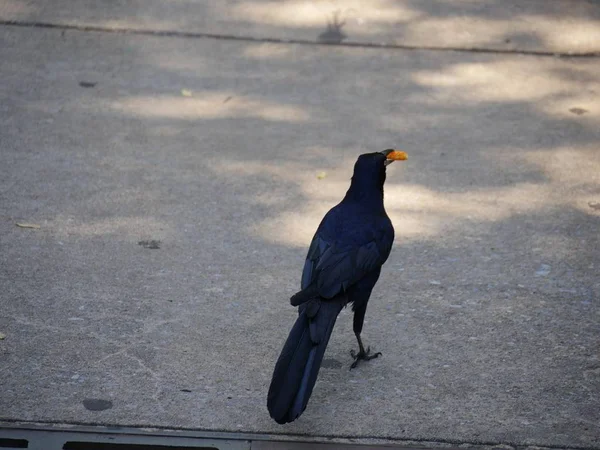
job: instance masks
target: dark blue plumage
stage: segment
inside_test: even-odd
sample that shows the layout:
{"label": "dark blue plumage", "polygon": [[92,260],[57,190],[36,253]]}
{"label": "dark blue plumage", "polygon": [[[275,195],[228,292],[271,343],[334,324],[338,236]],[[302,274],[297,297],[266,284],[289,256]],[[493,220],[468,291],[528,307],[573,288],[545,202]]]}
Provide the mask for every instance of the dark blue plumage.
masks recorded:
{"label": "dark blue plumage", "polygon": [[386,156],[390,151],[360,155],[355,165],[351,185],[343,200],[326,214],[316,232],[309,248],[301,279],[301,290],[291,298],[292,305],[299,306],[299,316],[292,329],[276,364],[268,395],[268,407],[271,417],[281,424],[295,420],[305,409],[316,380],[325,350],[338,314],[346,304],[352,303],[354,312],[354,331],[360,346],[353,367],[361,360],[368,360],[378,356],[365,351],[360,337],[367,305],[371,292],[379,277],[382,265],[388,258],[394,238],[394,229],[385,211],[383,201],[383,187],[386,176]]}

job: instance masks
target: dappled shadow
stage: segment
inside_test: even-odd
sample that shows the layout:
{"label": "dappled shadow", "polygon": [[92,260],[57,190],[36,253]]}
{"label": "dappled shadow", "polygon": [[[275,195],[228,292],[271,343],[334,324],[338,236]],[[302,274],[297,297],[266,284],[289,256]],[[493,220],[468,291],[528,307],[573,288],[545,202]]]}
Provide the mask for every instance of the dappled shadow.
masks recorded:
{"label": "dappled shadow", "polygon": [[2,19],[99,26],[117,29],[141,29],[159,31],[176,31],[230,36],[318,42],[334,15],[344,24],[344,36],[337,31],[327,42],[341,42],[343,36],[349,42],[424,47],[493,49],[503,51],[518,51],[578,53],[598,52],[600,39],[600,9],[595,1],[577,0],[534,1],[522,2],[517,0],[473,2],[438,0],[424,2],[415,0],[374,0],[367,3],[350,0],[339,0],[328,2],[317,2],[310,0],[251,0],[220,2],[207,2],[199,0],[180,0],[176,2],[165,2],[161,0],[147,0],[140,4],[128,2],[113,2],[109,7],[90,0],[80,1],[67,8],[57,8],[53,3],[40,0],[26,1],[11,0],[0,13]]}
{"label": "dappled shadow", "polygon": [[[463,439],[478,440],[466,424],[475,408],[482,413],[473,426],[489,440],[505,441],[512,428],[528,439],[524,420],[548,432],[534,442],[588,446],[597,430],[597,400],[588,394],[594,383],[599,250],[597,230],[600,212],[589,205],[600,198],[598,62],[526,57],[369,50],[133,36],[53,30],[3,29],[0,55],[4,61],[0,129],[3,159],[0,181],[3,285],[9,286],[4,329],[18,341],[8,359],[10,400],[4,414],[40,421],[48,417],[31,390],[42,390],[49,380],[58,387],[47,398],[61,409],[61,420],[98,420],[75,406],[80,390],[112,396],[136,408],[115,408],[110,418],[118,423],[279,432],[264,413],[265,391],[274,361],[295,313],[286,300],[297,287],[306,246],[322,215],[344,195],[357,154],[398,145],[409,153],[409,161],[389,167],[385,203],[396,227],[397,242],[374,295],[365,330],[374,347],[384,352],[383,362],[359,372],[325,370],[304,418],[284,431],[319,434],[372,435],[449,438],[450,429]],[[343,313],[328,352],[343,364],[351,339],[350,315]],[[554,409],[558,395],[572,424],[566,436],[552,431],[553,419],[535,413]],[[32,368],[53,367],[24,391],[21,380],[31,378]],[[38,233],[15,228],[13,222],[24,219],[42,225]],[[161,240],[160,250],[144,249],[139,240]],[[80,385],[69,371],[76,371],[89,380]],[[34,355],[31,365],[22,363],[22,353]],[[79,88],[80,80],[97,83],[93,88]],[[569,395],[547,391],[558,384]],[[572,107],[586,108],[587,114],[572,114]],[[184,387],[195,395],[182,397]]]}

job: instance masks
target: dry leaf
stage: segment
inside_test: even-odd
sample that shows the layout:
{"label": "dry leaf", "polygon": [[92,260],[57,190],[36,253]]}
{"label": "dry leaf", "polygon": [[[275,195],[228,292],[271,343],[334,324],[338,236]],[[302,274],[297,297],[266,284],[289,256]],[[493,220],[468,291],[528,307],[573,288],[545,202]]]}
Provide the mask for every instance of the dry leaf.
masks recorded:
{"label": "dry leaf", "polygon": [[593,209],[596,210],[600,210],[600,202],[598,202],[590,201],[589,203],[588,201],[588,206]]}
{"label": "dry leaf", "polygon": [[186,97],[191,97],[192,95],[192,91],[191,91],[187,89],[182,89],[181,92],[182,95]]}
{"label": "dry leaf", "polygon": [[316,179],[322,180],[320,179],[324,179],[327,175],[328,174],[324,171],[319,172],[316,176],[318,178]]}
{"label": "dry leaf", "polygon": [[41,226],[37,224],[25,223],[16,223],[16,226],[23,228],[38,229],[42,228],[41,227]]}
{"label": "dry leaf", "polygon": [[143,240],[138,242],[138,245],[148,249],[160,249],[161,240]]}
{"label": "dry leaf", "polygon": [[569,109],[570,112],[577,115],[581,115],[586,113],[589,111],[583,108],[575,107]]}
{"label": "dry leaf", "polygon": [[5,334],[0,332],[0,340],[4,340],[6,337],[6,335]]}

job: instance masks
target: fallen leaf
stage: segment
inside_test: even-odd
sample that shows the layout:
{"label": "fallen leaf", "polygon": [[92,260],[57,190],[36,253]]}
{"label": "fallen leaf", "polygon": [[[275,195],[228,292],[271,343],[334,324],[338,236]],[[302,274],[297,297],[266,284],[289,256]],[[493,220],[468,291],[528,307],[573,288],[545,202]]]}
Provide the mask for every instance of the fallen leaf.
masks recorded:
{"label": "fallen leaf", "polygon": [[0,340],[4,340],[6,337],[6,335],[5,334],[0,332]]}
{"label": "fallen leaf", "polygon": [[328,174],[324,171],[319,172],[316,176],[318,178],[316,179],[322,180],[320,179],[324,179],[327,175]]}
{"label": "fallen leaf", "polygon": [[181,94],[186,97],[191,97],[193,92],[187,89],[181,89]]}
{"label": "fallen leaf", "polygon": [[161,240],[143,240],[138,242],[138,245],[148,249],[160,249]]}
{"label": "fallen leaf", "polygon": [[40,229],[41,227],[41,226],[37,224],[25,223],[16,223],[16,227],[17,226],[21,228]]}
{"label": "fallen leaf", "polygon": [[581,115],[586,113],[589,111],[583,108],[575,107],[569,109],[570,112],[577,115]]}
{"label": "fallen leaf", "polygon": [[600,202],[598,202],[590,201],[589,203],[588,201],[588,206],[593,209],[596,210],[600,210]]}

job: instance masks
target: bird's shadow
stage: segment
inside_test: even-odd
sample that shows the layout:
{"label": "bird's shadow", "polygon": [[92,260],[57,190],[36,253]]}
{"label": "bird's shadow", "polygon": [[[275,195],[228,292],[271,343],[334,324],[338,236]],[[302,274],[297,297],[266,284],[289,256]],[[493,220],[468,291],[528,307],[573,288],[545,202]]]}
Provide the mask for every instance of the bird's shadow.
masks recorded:
{"label": "bird's shadow", "polygon": [[342,28],[346,22],[340,19],[340,10],[333,12],[331,20],[328,20],[326,30],[318,36],[318,41],[323,43],[338,44],[342,42],[347,36],[342,32]]}

